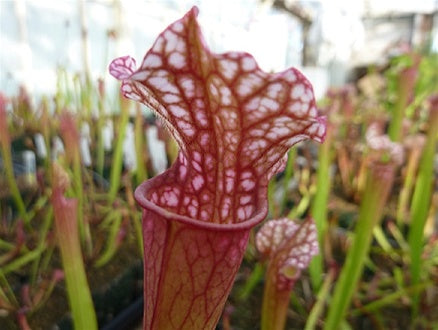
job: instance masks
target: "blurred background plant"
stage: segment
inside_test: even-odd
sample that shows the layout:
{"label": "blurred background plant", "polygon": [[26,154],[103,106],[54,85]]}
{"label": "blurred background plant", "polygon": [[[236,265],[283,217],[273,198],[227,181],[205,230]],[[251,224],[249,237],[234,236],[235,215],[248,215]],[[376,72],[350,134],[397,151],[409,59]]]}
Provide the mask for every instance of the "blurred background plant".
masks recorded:
{"label": "blurred background plant", "polygon": [[[121,102],[119,114],[107,114],[104,96],[98,92],[97,86],[86,85],[88,89],[80,89],[77,99],[67,100],[68,93],[60,90],[53,100],[43,99],[37,107],[31,107],[24,89],[19,96],[8,99],[2,95],[1,121],[3,126],[2,139],[1,214],[1,272],[2,282],[0,299],[2,308],[11,315],[19,313],[22,319],[27,314],[33,327],[45,327],[38,322],[54,322],[61,319],[60,314],[42,316],[38,312],[44,304],[51,303],[49,298],[61,277],[52,275],[63,268],[56,246],[58,240],[61,247],[68,242],[60,230],[54,231],[54,216],[53,188],[52,168],[55,161],[71,183],[65,190],[66,196],[77,201],[76,209],[77,219],[70,219],[78,228],[78,238],[89,277],[98,276],[90,285],[95,286],[101,281],[110,283],[114,277],[120,276],[126,267],[132,266],[141,259],[142,249],[140,215],[133,198],[133,188],[146,177],[147,169],[152,173],[157,173],[147,161],[147,151],[142,152],[137,163],[133,163],[126,154],[139,145],[142,150],[146,140],[147,121],[143,116],[130,117],[130,104],[125,101]],[[85,110],[83,103],[101,107],[98,117]],[[133,141],[136,134],[136,142],[127,148],[124,144],[130,134]],[[140,174],[133,170],[134,165],[142,169]],[[67,212],[67,202],[64,208],[58,206],[58,210]],[[121,265],[117,267],[109,263],[114,260]],[[139,133],[134,133],[134,126],[139,127]],[[134,294],[141,297],[141,289]],[[123,254],[117,255],[122,248]],[[73,100],[81,100],[79,104]]]}
{"label": "blurred background plant", "polygon": [[[269,218],[304,219],[312,215],[317,229],[320,254],[312,260],[309,271],[304,271],[294,285],[287,312],[286,329],[311,329],[329,327],[390,329],[438,327],[438,230],[437,133],[438,57],[433,46],[436,39],[437,9],[412,15],[411,38],[408,43],[386,41],[385,59],[357,62],[346,79],[329,75],[342,61],[347,68],[353,60],[336,57],[323,59],[310,52],[311,41],[320,40],[319,46],[329,47],[314,34],[323,24],[327,9],[352,8],[341,1],[317,8],[298,1],[250,2],[237,4],[248,16],[235,17],[227,5],[209,6],[199,0],[201,24],[206,23],[209,14],[230,13],[227,22],[206,30],[217,50],[244,47],[259,59],[255,45],[222,42],[233,32],[242,40],[251,40],[249,31],[259,31],[260,40],[255,39],[266,54],[259,57],[265,70],[279,70],[291,65],[303,66],[315,86],[320,108],[328,118],[328,135],[321,147],[311,143],[291,150],[286,167],[269,185]],[[121,46],[126,40],[127,18],[137,8],[122,5],[121,1],[71,2],[70,6],[78,5],[77,16],[68,22],[85,31],[75,49],[73,60],[77,74],[64,66],[46,79],[43,74],[22,75],[19,62],[10,65],[6,59],[14,55],[1,50],[0,144],[0,329],[46,329],[56,323],[62,328],[70,325],[68,298],[70,294],[63,283],[68,274],[62,263],[61,252],[64,241],[55,226],[52,168],[56,162],[71,183],[64,193],[66,198],[77,200],[78,239],[99,327],[113,321],[121,310],[141,298],[141,264],[142,250],[140,212],[133,198],[133,191],[138,184],[164,170],[176,158],[176,145],[150,111],[118,97],[118,93],[103,79],[97,79],[115,48],[130,52]],[[253,235],[220,326],[225,329],[260,329],[265,267],[261,256],[256,249]],[[373,187],[373,165],[377,161],[385,164],[391,160],[390,152],[375,153],[380,143],[370,145],[369,131],[378,126],[379,133],[386,136],[385,144],[399,143],[405,152],[401,165],[392,169],[393,180],[377,182],[390,191],[379,194]],[[2,31],[9,31],[3,19],[10,9],[15,14],[21,31],[19,54],[26,60],[26,47],[45,44],[28,32],[25,15],[38,13],[32,2],[4,0],[1,5]],[[111,26],[106,32],[99,24],[94,31],[88,24],[98,5],[111,8]],[[279,58],[266,51],[265,35],[282,37],[280,44],[292,44],[292,48],[271,50],[296,55]],[[371,17],[372,7],[362,19],[366,43],[385,17]],[[164,4],[167,24],[191,6],[185,2],[175,4],[170,0]],[[147,35],[152,39],[163,25],[158,17],[152,17]],[[160,2],[151,1],[136,14],[159,12]],[[143,53],[147,39],[143,34],[128,47],[138,47]],[[52,69],[63,61],[53,54],[47,57]],[[96,50],[92,38],[100,38],[99,56],[89,56]],[[420,17],[426,22],[419,33],[415,23]],[[402,27],[400,15],[391,18]],[[19,81],[23,82],[13,90],[11,81]],[[37,63],[41,55],[30,53]],[[293,21],[284,20],[283,15],[293,16]],[[51,7],[46,4],[41,12],[48,12]],[[245,27],[232,30],[238,23]],[[52,81],[53,89],[44,90]],[[45,83],[34,84],[40,77]],[[369,42],[369,53],[375,50]],[[348,292],[348,297],[335,292]],[[334,304],[340,298],[343,304]]]}

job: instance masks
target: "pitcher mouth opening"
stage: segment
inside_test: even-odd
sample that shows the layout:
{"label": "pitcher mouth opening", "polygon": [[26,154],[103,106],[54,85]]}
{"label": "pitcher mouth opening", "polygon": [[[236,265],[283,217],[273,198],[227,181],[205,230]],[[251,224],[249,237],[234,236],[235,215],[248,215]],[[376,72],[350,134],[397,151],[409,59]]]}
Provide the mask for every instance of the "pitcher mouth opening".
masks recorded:
{"label": "pitcher mouth opening", "polygon": [[155,187],[157,179],[166,173],[162,173],[161,175],[145,181],[138,186],[135,190],[134,196],[136,201],[142,208],[156,213],[170,221],[176,221],[188,225],[208,230],[223,231],[236,231],[247,230],[255,226],[264,220],[268,213],[267,192],[263,189],[259,189],[257,199],[258,201],[256,209],[249,219],[236,223],[215,223],[192,218],[172,212],[152,202],[146,197],[149,190]]}

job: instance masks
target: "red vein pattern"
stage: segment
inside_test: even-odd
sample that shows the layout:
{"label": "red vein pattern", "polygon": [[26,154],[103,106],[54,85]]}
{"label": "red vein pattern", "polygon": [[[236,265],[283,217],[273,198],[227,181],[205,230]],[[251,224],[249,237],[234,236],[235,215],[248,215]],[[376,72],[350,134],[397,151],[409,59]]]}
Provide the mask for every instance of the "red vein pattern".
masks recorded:
{"label": "red vein pattern", "polygon": [[247,243],[249,230],[267,215],[266,187],[270,177],[282,168],[287,151],[293,144],[308,138],[321,142],[325,135],[325,119],[318,116],[311,85],[299,71],[292,69],[270,75],[260,70],[253,57],[246,53],[212,54],[206,46],[196,19],[199,10],[194,6],[183,18],[172,24],[161,33],[137,70],[135,60],[128,56],[115,59],[110,65],[110,73],[122,82],[121,90],[126,97],[144,104],[153,109],[166,125],[180,146],[179,158],[166,172],[140,185],[135,194],[137,200],[144,209],[143,224],[145,255],[145,329],[212,329],[217,322],[239,266]]}

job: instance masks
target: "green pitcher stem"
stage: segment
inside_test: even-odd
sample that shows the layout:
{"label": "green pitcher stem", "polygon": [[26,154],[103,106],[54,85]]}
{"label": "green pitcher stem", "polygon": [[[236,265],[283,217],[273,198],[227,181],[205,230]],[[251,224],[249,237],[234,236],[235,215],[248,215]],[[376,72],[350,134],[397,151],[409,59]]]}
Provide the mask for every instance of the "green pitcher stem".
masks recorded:
{"label": "green pitcher stem", "polygon": [[72,311],[73,321],[76,329],[87,329],[92,330],[97,329],[97,321],[90,292],[83,262],[77,223],[78,219],[78,204],[76,199],[65,199],[60,188],[55,187],[52,196],[52,200],[54,211],[56,233],[60,249],[70,307]]}
{"label": "green pitcher stem", "polygon": [[266,280],[264,290],[262,306],[261,325],[261,330],[284,330],[287,317],[287,312],[290,301],[291,290],[278,290],[276,280],[278,271],[273,263],[269,263],[265,278]]}
{"label": "green pitcher stem", "polygon": [[[411,256],[411,268],[412,284],[416,285],[420,283],[421,275],[422,260],[421,256],[423,251],[424,241],[424,229],[430,207],[433,182],[433,160],[435,155],[438,138],[438,108],[433,108],[430,115],[429,126],[426,142],[420,162],[418,174],[412,200],[411,209],[411,224],[408,239]],[[413,312],[414,316],[418,314],[419,302],[420,296],[418,292],[413,295]]]}
{"label": "green pitcher stem", "polygon": [[120,125],[118,131],[118,135],[115,146],[112,161],[110,176],[110,187],[108,195],[108,200],[109,204],[113,203],[115,200],[120,187],[121,175],[123,163],[123,146],[127,125],[129,121],[130,106],[127,100],[121,100],[120,119]]}
{"label": "green pitcher stem", "polygon": [[368,171],[367,180],[359,213],[359,217],[357,222],[353,241],[351,247],[349,248],[345,263],[335,287],[324,329],[328,330],[339,329],[342,322],[345,316],[363,270],[365,260],[367,256],[372,238],[373,229],[379,222],[382,216],[384,207],[390,193],[394,176],[394,166],[391,164],[371,164]]}
{"label": "green pitcher stem", "polygon": [[[332,130],[328,129],[326,137],[325,143],[320,146],[318,161],[317,182],[317,188],[312,205],[311,213],[316,225],[318,233],[318,241],[322,251],[323,243],[323,238],[325,234],[327,225],[327,206],[331,187],[330,168],[332,156]],[[322,283],[323,262],[324,264],[323,253],[320,253],[313,258],[310,264],[310,272],[312,285],[316,293],[317,292]]]}

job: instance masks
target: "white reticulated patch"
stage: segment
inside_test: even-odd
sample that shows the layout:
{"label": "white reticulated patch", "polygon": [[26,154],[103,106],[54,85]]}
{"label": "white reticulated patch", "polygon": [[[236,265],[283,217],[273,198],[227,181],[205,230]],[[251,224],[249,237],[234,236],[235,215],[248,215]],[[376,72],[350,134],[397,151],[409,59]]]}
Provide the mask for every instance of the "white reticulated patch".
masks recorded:
{"label": "white reticulated patch", "polygon": [[165,191],[161,197],[161,201],[164,205],[172,207],[176,207],[178,205],[179,197],[179,191],[171,190],[169,191]]}
{"label": "white reticulated patch", "polygon": [[183,90],[185,95],[189,98],[190,98],[194,97],[195,93],[195,89],[194,82],[191,78],[185,77],[184,77],[178,81],[180,86]]}
{"label": "white reticulated patch", "polygon": [[132,86],[128,83],[124,83],[123,85],[122,83],[121,89],[123,93],[132,93]]}
{"label": "white reticulated patch", "polygon": [[225,106],[220,108],[219,116],[215,118],[217,118],[217,120],[218,126],[223,127],[224,130],[230,130],[234,132],[228,132],[231,133],[231,134],[235,132],[237,128],[238,123],[236,120],[237,118],[235,112],[235,108],[231,107],[227,107]]}
{"label": "white reticulated patch", "polygon": [[206,147],[209,143],[210,139],[210,135],[209,134],[205,132],[200,135],[200,139],[199,141],[201,146]]}
{"label": "white reticulated patch", "polygon": [[148,72],[144,71],[139,71],[131,75],[130,79],[140,81],[145,81],[148,76]]}
{"label": "white reticulated patch", "polygon": [[266,153],[267,155],[267,157],[265,159],[267,158],[269,162],[274,163],[276,163],[278,160],[278,154],[274,151],[271,149]]}
{"label": "white reticulated patch", "polygon": [[229,60],[225,59],[220,61],[220,71],[221,75],[230,80],[234,78],[237,72],[238,68],[238,66],[236,62]]}
{"label": "white reticulated patch", "polygon": [[240,221],[242,221],[246,219],[246,217],[244,209],[241,207],[239,207],[237,212],[237,216]]}
{"label": "white reticulated patch", "polygon": [[274,126],[285,126],[291,123],[289,116],[279,116],[281,117],[276,117],[274,120]]}
{"label": "white reticulated patch", "polygon": [[303,102],[308,103],[314,98],[312,91],[310,88],[307,88],[305,93],[302,94],[301,99]]}
{"label": "white reticulated patch", "polygon": [[236,171],[233,169],[227,169],[226,172],[225,171],[227,177],[230,177],[235,178],[236,176]]}
{"label": "white reticulated patch", "polygon": [[289,133],[290,135],[290,129],[287,127],[283,127],[285,126],[280,127],[276,126],[278,127],[275,127],[266,134],[266,137],[272,140],[274,140],[287,136]]}
{"label": "white reticulated patch", "polygon": [[258,251],[264,254],[266,254],[266,252],[269,248],[269,240],[265,233],[260,230],[257,234],[256,239],[256,246]]}
{"label": "white reticulated patch", "polygon": [[202,159],[201,153],[197,151],[194,151],[192,155],[194,160],[198,163],[201,163]]}
{"label": "white reticulated patch", "polygon": [[169,73],[168,71],[161,69],[158,70],[154,72],[154,77],[159,77],[163,78],[168,79]]}
{"label": "white reticulated patch", "polygon": [[237,91],[240,96],[245,96],[249,95],[252,91],[252,87],[244,82],[239,85],[238,86]]}
{"label": "white reticulated patch", "polygon": [[290,122],[290,121],[288,122],[283,123],[292,130],[296,132],[295,135],[300,134],[297,132],[301,132],[300,133],[304,130],[304,126],[308,123],[300,121],[296,121]]}
{"label": "white reticulated patch", "polygon": [[203,99],[199,98],[198,98],[194,100],[194,106],[197,108],[195,109],[200,109],[205,110],[205,104]]}
{"label": "white reticulated patch", "polygon": [[185,54],[186,52],[186,45],[184,41],[180,38],[179,37],[175,48],[176,51],[182,54]]}
{"label": "white reticulated patch", "polygon": [[187,208],[188,212],[190,217],[195,218],[197,216],[197,212],[198,210],[195,206],[191,205],[190,204]]}
{"label": "white reticulated patch", "polygon": [[216,86],[214,85],[216,84],[210,83],[209,87],[210,93],[213,95],[211,96],[217,97],[219,96],[219,92]]}
{"label": "white reticulated patch", "polygon": [[249,140],[251,141],[246,140],[243,145],[242,150],[243,154],[248,155],[257,155],[261,152],[257,152],[260,151],[265,145],[266,147],[266,141],[261,139],[259,139]]}
{"label": "white reticulated patch", "polygon": [[220,208],[221,210],[221,215],[222,219],[224,219],[229,216],[230,207],[231,207],[229,198],[225,198]]}
{"label": "white reticulated patch", "polygon": [[253,58],[249,56],[245,56],[242,60],[242,69],[246,71],[251,71],[257,68],[255,67],[257,66],[255,61],[254,58]]}
{"label": "white reticulated patch", "polygon": [[227,106],[227,105],[231,105],[231,93],[230,89],[226,86],[222,85],[220,89],[221,97],[221,104]]}
{"label": "white reticulated patch", "polygon": [[193,126],[189,123],[185,121],[178,121],[177,124],[178,128],[180,128],[186,136],[190,137],[194,136],[195,132],[195,130]]}
{"label": "white reticulated patch", "polygon": [[185,180],[187,173],[187,167],[183,165],[182,164],[179,168],[179,176],[181,180]]}
{"label": "white reticulated patch", "polygon": [[174,68],[179,69],[183,68],[187,64],[184,56],[177,52],[175,52],[171,54],[168,59],[170,66],[171,64]]}
{"label": "white reticulated patch", "polygon": [[249,171],[246,171],[242,172],[241,176],[241,180],[246,179],[252,177],[253,174]]}
{"label": "white reticulated patch", "polygon": [[318,131],[319,126],[313,125],[309,127],[308,127],[306,131],[307,134],[311,136],[312,136],[316,135],[317,129]]}
{"label": "white reticulated patch", "polygon": [[263,98],[261,101],[261,105],[267,108],[272,111],[276,111],[279,110],[279,103],[273,99],[269,98]]}
{"label": "white reticulated patch", "polygon": [[166,30],[163,35],[166,41],[165,52],[166,53],[170,53],[176,50],[177,45],[179,37],[173,32],[170,30]]}
{"label": "white reticulated patch", "polygon": [[199,173],[203,172],[202,171],[202,169],[199,162],[192,160],[191,165],[192,163],[193,168]]}
{"label": "white reticulated patch", "polygon": [[252,129],[250,132],[250,136],[255,137],[260,137],[265,136],[266,132],[265,130],[259,129]]}
{"label": "white reticulated patch", "polygon": [[261,97],[257,96],[255,97],[250,99],[250,101],[244,106],[246,110],[253,111],[257,110],[259,108],[261,100]]}
{"label": "white reticulated patch", "polygon": [[279,225],[273,227],[272,234],[272,244],[276,247],[278,247],[282,241],[284,237],[284,226],[279,224]]}
{"label": "white reticulated patch", "polygon": [[200,212],[200,216],[201,220],[205,221],[208,220],[209,220],[209,213],[207,211],[203,210]]}
{"label": "white reticulated patch", "polygon": [[[212,173],[210,172],[214,170],[214,166],[212,163],[212,156],[210,155],[208,155],[204,158],[206,158],[204,165],[204,168],[207,173]],[[215,182],[215,176],[214,176],[210,174],[208,175],[207,176],[207,181],[210,185],[211,184]]]}
{"label": "white reticulated patch", "polygon": [[158,56],[154,54],[149,54],[145,59],[142,65],[142,68],[155,68],[160,67],[163,63],[162,64],[162,59]]}
{"label": "white reticulated patch", "polygon": [[243,195],[245,196],[241,196],[239,200],[240,204],[243,205],[247,204],[252,200],[252,196],[250,195]]}
{"label": "white reticulated patch", "polygon": [[229,108],[231,109],[229,115],[229,119],[233,121],[235,121],[239,119],[236,113],[233,108]]}
{"label": "white reticulated patch", "polygon": [[152,49],[153,51],[157,53],[161,53],[163,50],[164,41],[165,41],[163,37],[161,36],[157,38],[155,43]]}
{"label": "white reticulated patch", "polygon": [[182,107],[178,105],[174,104],[173,104],[169,106],[170,113],[171,112],[175,117],[179,118],[188,117],[188,112]]}
{"label": "white reticulated patch", "polygon": [[247,96],[254,91],[255,88],[261,85],[263,81],[262,80],[257,74],[253,73],[249,73],[242,78],[237,86],[237,92],[239,95],[244,97]]}
{"label": "white reticulated patch", "polygon": [[227,131],[224,136],[224,142],[230,146],[227,146],[232,148],[237,146],[236,145],[238,142],[238,138],[235,133],[231,131]]}
{"label": "white reticulated patch", "polygon": [[184,25],[179,21],[178,21],[172,25],[173,30],[177,32],[182,32],[184,29]]}
{"label": "white reticulated patch", "polygon": [[303,84],[296,84],[293,88],[291,92],[291,97],[294,99],[298,99],[302,97],[302,96],[305,92],[305,88]]}
{"label": "white reticulated patch", "polygon": [[297,117],[300,118],[306,115],[306,113],[307,112],[303,111],[303,103],[297,101],[295,102],[294,102],[289,105],[289,109],[292,114]]}
{"label": "white reticulated patch", "polygon": [[197,111],[195,114],[196,119],[198,123],[201,127],[206,127],[208,124],[208,122],[204,111]]}
{"label": "white reticulated patch", "polygon": [[302,103],[301,108],[301,112],[307,115],[308,110],[309,106],[310,105],[306,103]]}
{"label": "white reticulated patch", "polygon": [[231,193],[233,191],[234,187],[234,178],[228,177],[226,177],[225,180],[225,190],[227,193]]}
{"label": "white reticulated patch", "polygon": [[240,184],[242,188],[244,191],[248,191],[252,190],[255,186],[255,182],[254,181],[249,179],[246,179],[242,181],[241,180]]}
{"label": "white reticulated patch", "polygon": [[284,87],[283,86],[281,83],[275,83],[270,85],[269,84],[267,92],[269,97],[273,99],[277,98],[279,93],[283,90]]}
{"label": "white reticulated patch", "polygon": [[179,160],[181,164],[186,165],[187,165],[188,162],[186,157],[184,157],[183,153],[179,153],[178,156],[178,160]]}
{"label": "white reticulated patch", "polygon": [[180,101],[181,99],[178,95],[172,94],[165,94],[162,98],[164,102],[169,103],[175,103]]}
{"label": "white reticulated patch", "polygon": [[191,204],[197,208],[199,207],[199,203],[197,199],[198,198],[193,198],[191,202]]}
{"label": "white reticulated patch", "polygon": [[155,191],[151,196],[150,198],[151,202],[156,203],[158,202],[158,195]]}
{"label": "white reticulated patch", "polygon": [[201,196],[201,201],[205,203],[205,202],[209,202],[210,200],[211,199],[209,194],[207,193],[202,193]]}
{"label": "white reticulated patch", "polygon": [[306,254],[310,252],[310,247],[308,243],[306,243],[298,247],[298,249],[301,253]]}
{"label": "white reticulated patch", "polygon": [[295,82],[297,79],[296,74],[291,70],[286,71],[283,75],[284,79],[289,82]]}
{"label": "white reticulated patch", "polygon": [[237,52],[230,52],[227,54],[229,58],[235,59],[239,59],[241,57],[241,53]]}
{"label": "white reticulated patch", "polygon": [[177,94],[178,90],[174,85],[169,82],[169,80],[163,77],[151,77],[147,80],[151,85],[160,91],[164,93],[169,93]]}
{"label": "white reticulated patch", "polygon": [[251,204],[249,205],[244,206],[244,210],[245,212],[246,218],[250,218],[254,211],[255,206]]}
{"label": "white reticulated patch", "polygon": [[318,130],[316,136],[318,137],[322,137],[324,135],[325,131],[325,127],[322,125],[318,125]]}

